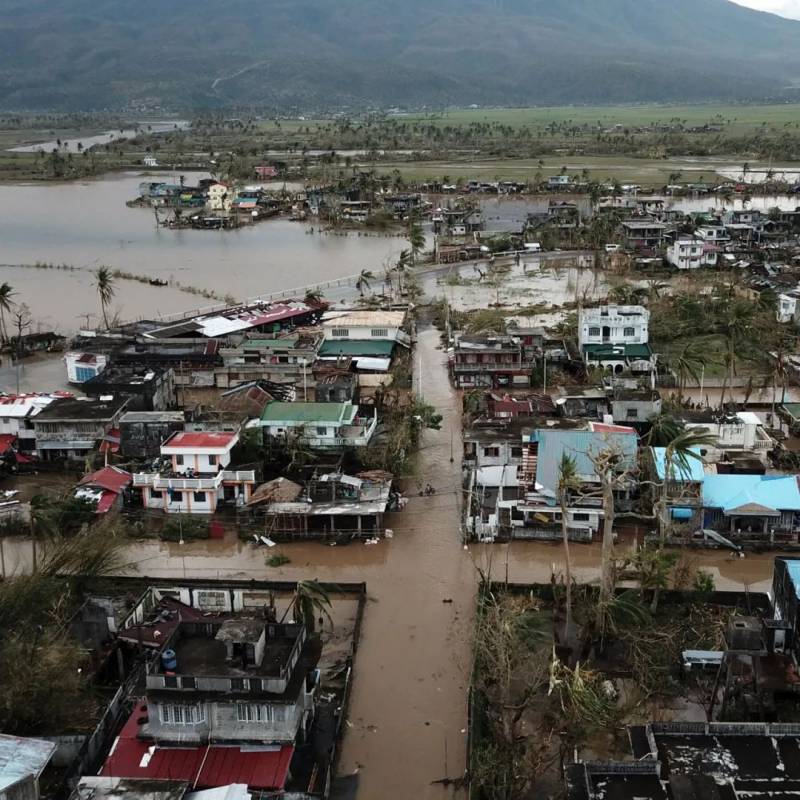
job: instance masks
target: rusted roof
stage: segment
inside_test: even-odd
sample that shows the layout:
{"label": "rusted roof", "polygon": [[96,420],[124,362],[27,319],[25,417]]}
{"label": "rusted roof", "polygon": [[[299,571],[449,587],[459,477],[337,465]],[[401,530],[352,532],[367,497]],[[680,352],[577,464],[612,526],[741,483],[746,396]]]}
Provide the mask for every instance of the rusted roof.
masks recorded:
{"label": "rusted roof", "polygon": [[299,497],[303,490],[302,486],[282,476],[262,484],[254,491],[247,505],[257,505],[265,503],[284,502],[293,502]]}

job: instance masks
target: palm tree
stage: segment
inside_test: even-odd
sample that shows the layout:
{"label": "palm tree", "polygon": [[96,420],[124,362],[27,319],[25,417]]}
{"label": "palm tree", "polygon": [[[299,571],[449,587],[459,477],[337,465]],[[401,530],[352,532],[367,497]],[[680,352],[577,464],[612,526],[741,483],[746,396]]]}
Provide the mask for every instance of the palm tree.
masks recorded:
{"label": "palm tree", "polygon": [[675,419],[671,414],[665,413],[653,414],[647,419],[650,427],[645,439],[648,447],[663,447],[678,437],[683,430],[682,424]]}
{"label": "palm tree", "polygon": [[408,236],[408,240],[411,250],[411,257],[412,263],[416,263],[418,255],[424,248],[426,243],[426,239],[423,229],[417,224],[412,224],[409,230]]}
{"label": "palm tree", "polygon": [[398,275],[398,291],[402,296],[404,289],[404,278],[410,265],[412,256],[409,250],[403,249],[399,255],[397,264],[395,265],[394,270]]}
{"label": "palm tree", "polygon": [[359,295],[363,297],[365,287],[368,291],[371,285],[370,281],[374,279],[375,277],[374,273],[369,270],[361,270],[355,285],[359,292]]}
{"label": "palm tree", "polygon": [[3,282],[0,286],[0,337],[4,341],[8,340],[5,315],[9,313],[14,303],[11,298],[16,294],[9,283]]}
{"label": "palm tree", "polygon": [[105,328],[109,329],[108,314],[108,308],[115,294],[115,287],[113,274],[108,266],[102,266],[97,270],[95,284],[100,301],[102,314]]}
{"label": "palm tree", "polygon": [[[734,301],[729,305],[724,323],[728,348],[725,361],[729,371],[730,385],[733,386],[733,378],[735,373],[736,355],[736,346],[738,342],[747,339],[752,327],[754,315],[754,307],[748,303],[740,301]],[[723,384],[719,405],[723,405],[725,387]]]}
{"label": "palm tree", "polygon": [[304,623],[308,634],[314,634],[316,627],[316,618],[318,614],[321,620],[324,616],[333,625],[332,619],[330,614],[331,602],[328,591],[321,585],[317,579],[297,581],[292,601],[286,613],[294,607],[296,613]]}
{"label": "palm tree", "polygon": [[324,301],[324,296],[322,292],[318,289],[310,289],[306,291],[304,298],[304,302],[308,305],[318,305]]}
{"label": "palm tree", "polygon": [[700,383],[700,378],[708,362],[706,357],[701,350],[699,344],[695,341],[689,341],[677,356],[674,363],[674,368],[678,375],[679,381],[679,402],[682,402],[687,380],[688,378],[692,378],[696,382]]}
{"label": "palm tree", "polygon": [[568,530],[567,509],[571,493],[577,491],[580,485],[577,472],[575,459],[563,452],[559,467],[558,490],[558,497],[561,514],[561,524],[565,561],[565,573],[566,587],[565,610],[564,641],[568,637],[571,624],[572,594],[571,562]]}

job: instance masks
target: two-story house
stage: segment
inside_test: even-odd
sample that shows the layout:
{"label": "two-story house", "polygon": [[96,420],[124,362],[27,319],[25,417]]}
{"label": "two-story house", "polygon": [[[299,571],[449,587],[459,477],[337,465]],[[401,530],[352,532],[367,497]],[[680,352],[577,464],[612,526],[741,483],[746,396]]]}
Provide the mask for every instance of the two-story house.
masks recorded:
{"label": "two-story house", "polygon": [[666,257],[668,262],[673,266],[681,270],[688,270],[697,269],[704,266],[704,241],[700,238],[689,236],[680,236],[667,248]]}
{"label": "two-story house", "polygon": [[666,225],[652,220],[628,220],[621,224],[626,249],[637,251],[653,251],[661,245]]}
{"label": "two-story house", "polygon": [[243,605],[243,590],[220,587],[200,587],[155,599],[144,597],[120,627],[119,639],[151,651],[146,670],[145,702],[137,706],[123,728],[100,772],[103,776],[125,778],[169,778],[192,780],[195,788],[211,788],[231,783],[245,783],[251,791],[280,791],[286,784],[296,743],[303,741],[313,721],[320,674],[316,667],[321,650],[317,638],[308,636],[306,626],[298,621],[277,621],[275,609],[264,605]]}
{"label": "two-story house", "polygon": [[719,414],[709,410],[682,410],[681,415],[686,428],[708,433],[716,438],[715,446],[703,446],[703,456],[708,463],[715,463],[722,460],[733,460],[738,457],[755,458],[766,465],[769,452],[775,445],[771,436],[767,433],[761,420],[755,413],[746,411]]}
{"label": "two-story house", "polygon": [[256,482],[255,472],[251,470],[229,470],[232,449],[239,442],[238,432],[177,431],[161,444],[162,468],[154,472],[134,473],[133,486],[141,490],[144,508],[161,509],[168,513],[213,514],[221,503],[240,506],[246,503]]}
{"label": "two-story house", "polygon": [[0,396],[0,440],[16,447],[17,451],[30,453],[35,450],[35,432],[33,424],[33,419],[59,397],[70,396],[65,393],[48,394],[32,393],[31,394],[9,395]]}
{"label": "two-story house", "polygon": [[99,445],[109,431],[117,427],[120,419],[127,407],[128,398],[108,396],[100,398],[87,398],[61,397],[51,403],[32,419],[36,443],[36,451],[43,460],[70,459],[82,459]]}
{"label": "two-story house", "polygon": [[307,392],[313,387],[313,376],[310,368],[317,356],[323,338],[320,332],[313,330],[297,330],[273,334],[247,334],[235,343],[220,349],[223,366],[215,369],[215,385],[219,387],[230,387],[250,380],[265,380],[288,384],[302,388]]}
{"label": "two-story house", "polygon": [[578,325],[578,337],[582,355],[587,366],[596,367],[616,373],[627,371],[640,374],[651,373],[655,367],[655,359],[648,343],[649,333],[649,311],[642,306],[632,305],[608,305],[597,307],[580,309]]}
{"label": "two-story house", "polygon": [[725,226],[721,224],[704,224],[696,228],[695,235],[708,244],[723,245],[730,241],[730,236]]}
{"label": "two-story house", "polygon": [[457,388],[473,388],[478,387],[497,388],[513,386],[530,386],[532,372],[536,364],[536,357],[531,351],[526,349],[520,337],[503,334],[485,333],[481,334],[462,334],[457,336],[450,365],[454,383]]}
{"label": "two-story house", "polygon": [[406,319],[406,312],[401,310],[362,310],[339,310],[326,312],[321,319],[325,342],[354,341],[386,341],[399,343],[408,346],[411,342],[410,336],[402,329]]}
{"label": "two-story house", "polygon": [[265,436],[277,442],[283,442],[296,438],[313,448],[328,449],[341,449],[368,446],[377,426],[377,412],[375,408],[361,407],[351,402],[298,403],[273,401],[266,406],[258,422]]}

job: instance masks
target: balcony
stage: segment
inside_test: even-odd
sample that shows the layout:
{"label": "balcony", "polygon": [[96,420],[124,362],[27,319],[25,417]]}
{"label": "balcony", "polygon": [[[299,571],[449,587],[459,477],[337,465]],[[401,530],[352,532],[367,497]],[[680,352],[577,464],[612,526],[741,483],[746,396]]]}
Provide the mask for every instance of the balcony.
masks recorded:
{"label": "balcony", "polygon": [[188,490],[192,491],[211,490],[217,490],[223,482],[250,483],[255,483],[255,470],[244,470],[240,471],[222,471],[212,476],[186,477],[175,474],[147,473],[135,473],[133,477],[133,487],[148,487],[158,491],[167,490]]}
{"label": "balcony", "polygon": [[453,371],[456,373],[465,373],[506,371],[522,371],[532,369],[533,364],[525,364],[520,361],[514,361],[512,362],[467,363],[461,362],[453,362]]}

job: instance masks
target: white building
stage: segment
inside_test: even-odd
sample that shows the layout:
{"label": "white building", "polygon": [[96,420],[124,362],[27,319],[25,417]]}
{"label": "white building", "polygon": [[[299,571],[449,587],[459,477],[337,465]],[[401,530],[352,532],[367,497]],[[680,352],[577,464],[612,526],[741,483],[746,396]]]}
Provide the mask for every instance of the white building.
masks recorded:
{"label": "white building", "polygon": [[152,155],[146,155],[143,159],[143,166],[149,168],[154,168],[159,166],[158,161],[156,157]]}
{"label": "white building", "polygon": [[698,227],[695,232],[696,236],[700,237],[705,242],[713,244],[722,244],[727,243],[730,239],[729,233],[724,225],[704,225]]}
{"label": "white building", "polygon": [[666,258],[671,265],[683,270],[690,269],[697,269],[703,266],[704,258],[704,240],[693,237],[681,237],[674,242],[667,250]]}
{"label": "white building", "polygon": [[778,299],[778,308],[776,313],[777,321],[781,323],[798,322],[800,309],[798,306],[798,299],[800,299],[800,290],[793,290],[793,291],[779,294]]}
{"label": "white building", "polygon": [[394,311],[344,310],[325,312],[322,321],[323,332],[326,340],[355,340],[359,341],[378,340],[397,342],[406,345],[410,345],[410,337],[402,329],[406,316],[405,311]]}
{"label": "white building", "polygon": [[59,397],[65,395],[32,393],[28,394],[0,396],[0,435],[17,437],[18,441],[18,446],[21,451],[31,451],[35,449],[35,431],[32,423],[32,419]]}
{"label": "white building", "polygon": [[581,349],[588,345],[606,344],[621,345],[648,343],[649,311],[642,306],[626,306],[609,305],[599,307],[582,309],[579,316],[578,332]]}
{"label": "white building", "polygon": [[287,440],[295,437],[313,448],[338,448],[367,446],[377,426],[377,411],[373,408],[364,412],[350,401],[337,403],[287,402],[273,401],[266,406],[258,424],[262,427],[264,435],[276,440]]}
{"label": "white building", "polygon": [[238,506],[247,503],[255,483],[254,470],[232,471],[226,469],[231,463],[231,451],[240,438],[236,432],[206,432],[178,431],[171,436],[161,445],[161,455],[165,463],[160,471],[153,473],[135,473],[133,486],[141,489],[143,503],[146,508],[161,509],[169,513],[213,514],[221,501]]}
{"label": "white building", "polygon": [[220,212],[229,212],[232,204],[235,192],[233,188],[222,183],[211,184],[207,191],[208,206],[211,211]]}
{"label": "white building", "polygon": [[104,370],[108,362],[107,355],[82,352],[68,352],[65,356],[65,361],[67,372],[68,381],[72,384],[78,384],[83,383],[97,376]]}
{"label": "white building", "polygon": [[776,444],[765,430],[762,421],[754,412],[742,411],[721,417],[716,416],[707,411],[691,412],[686,411],[683,416],[687,430],[695,430],[708,433],[716,438],[716,445],[703,447],[703,458],[708,463],[715,463],[735,454],[744,455],[757,458],[766,464],[769,452]]}

